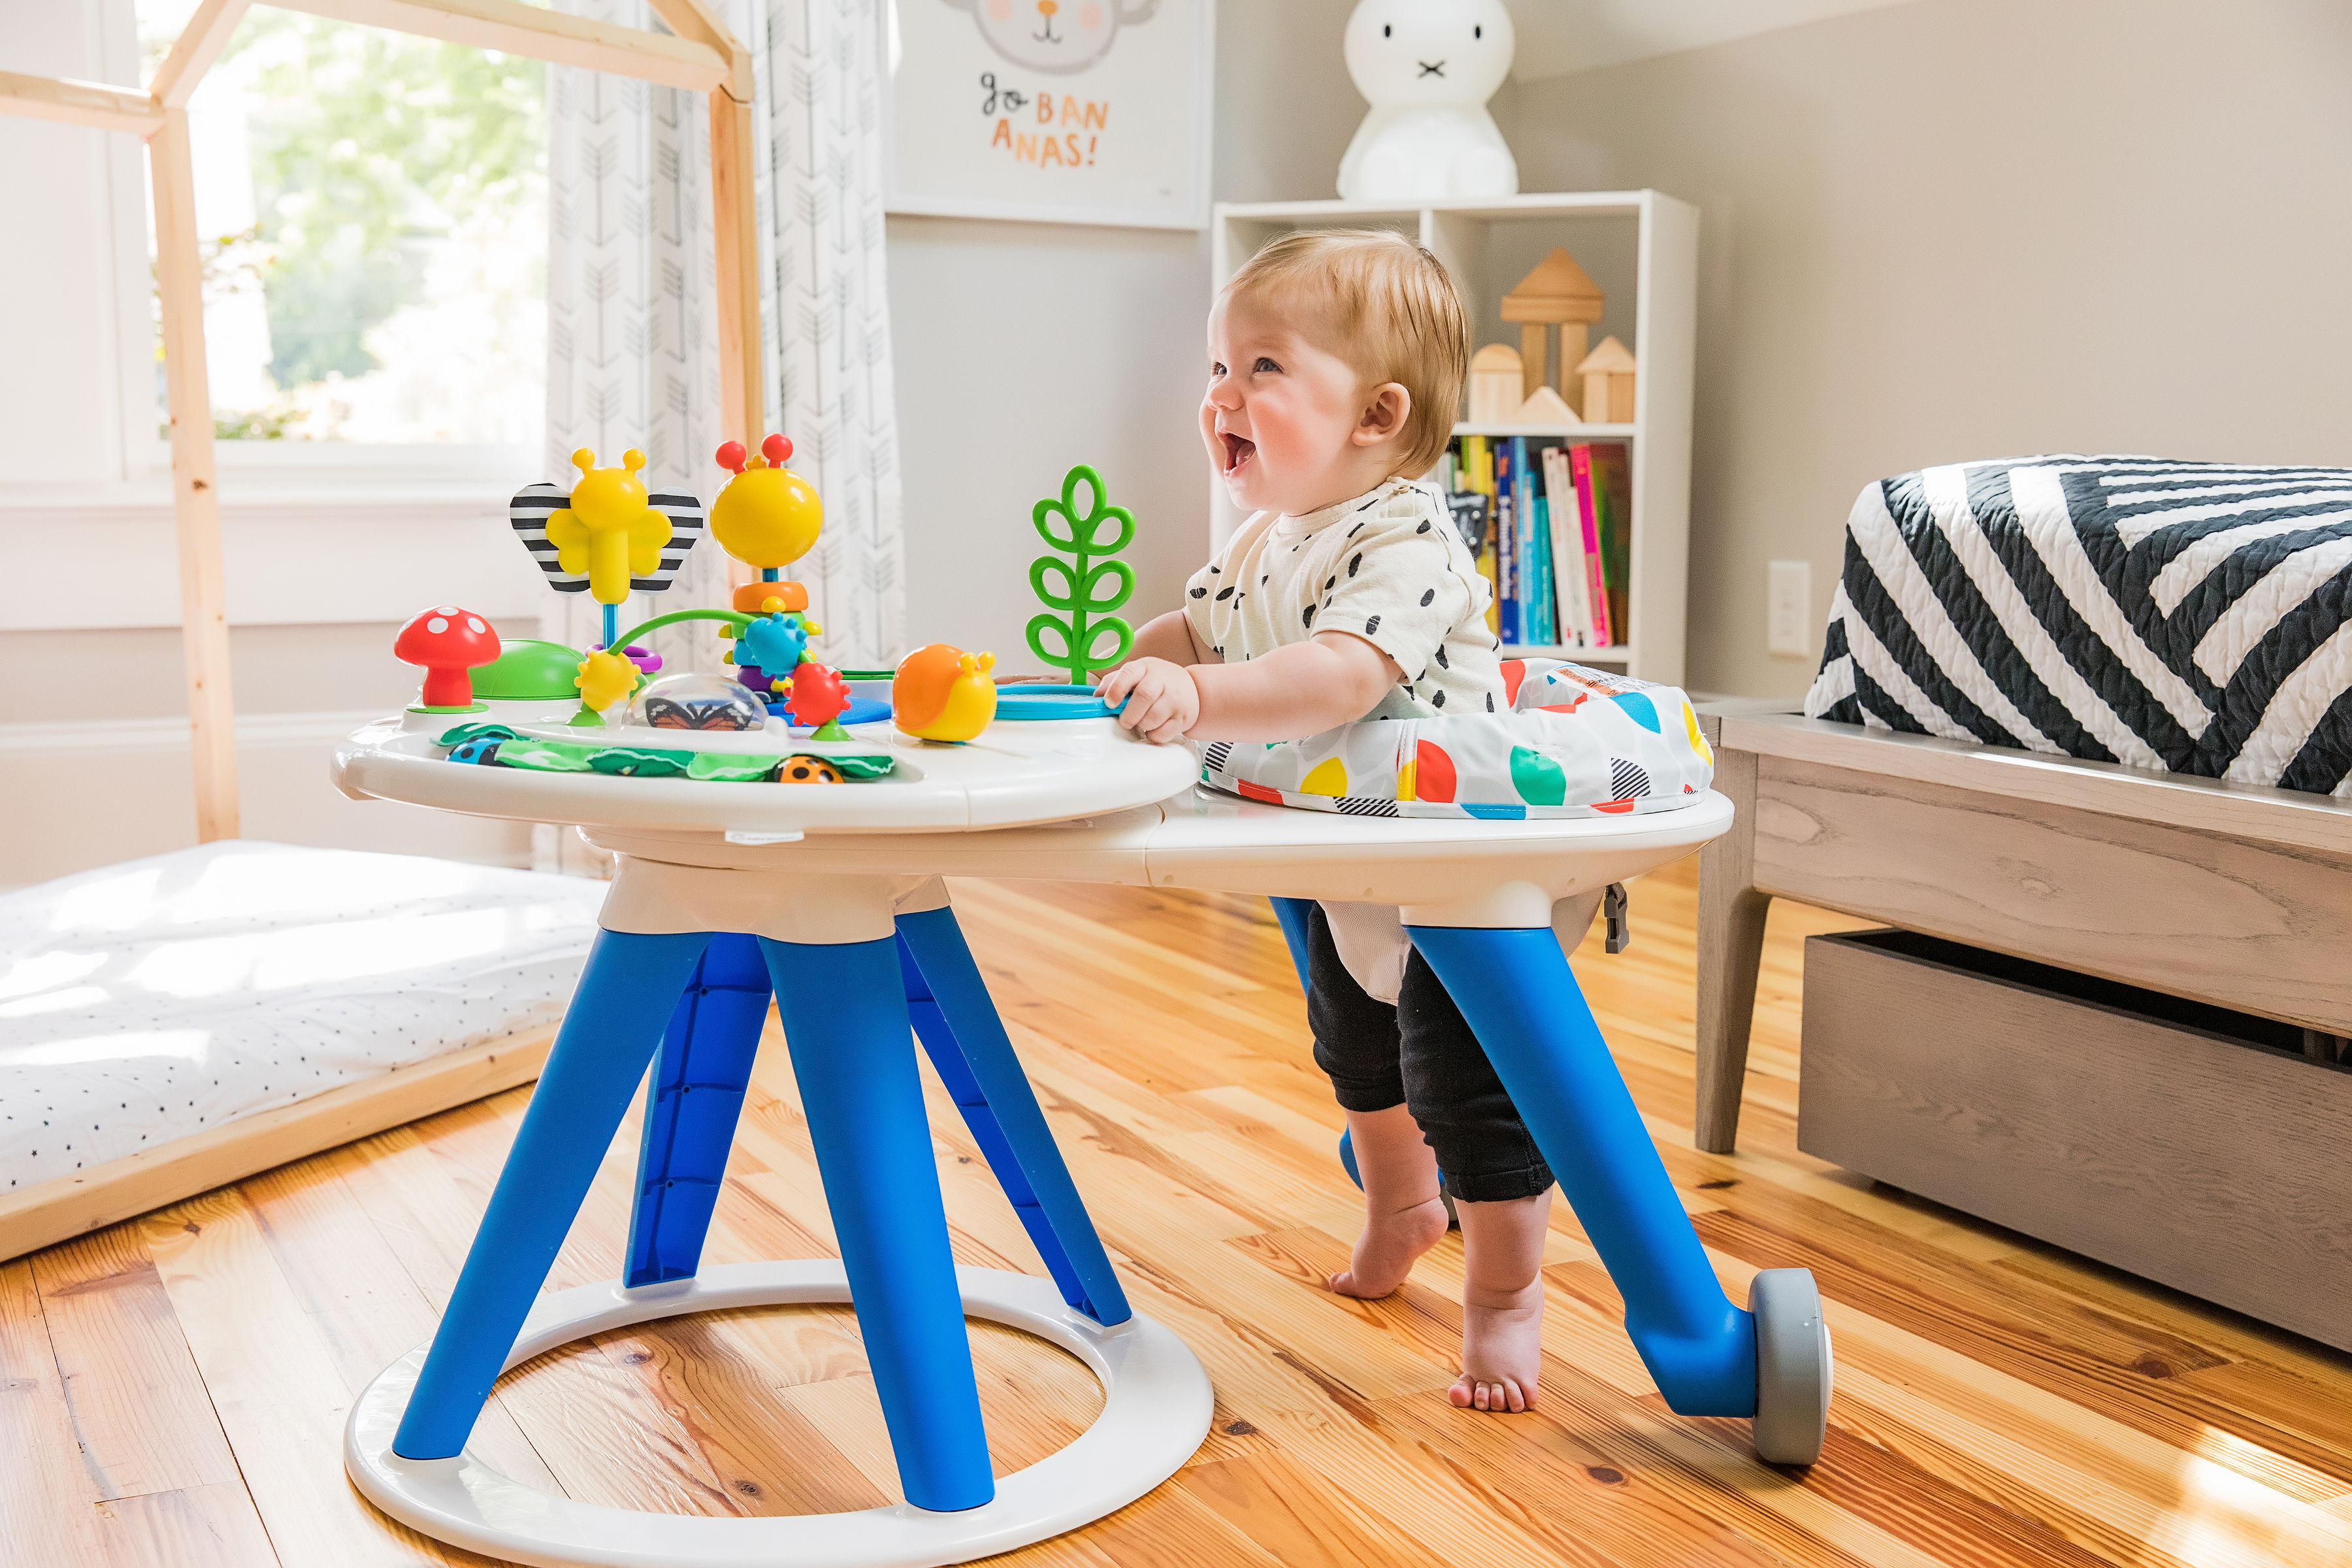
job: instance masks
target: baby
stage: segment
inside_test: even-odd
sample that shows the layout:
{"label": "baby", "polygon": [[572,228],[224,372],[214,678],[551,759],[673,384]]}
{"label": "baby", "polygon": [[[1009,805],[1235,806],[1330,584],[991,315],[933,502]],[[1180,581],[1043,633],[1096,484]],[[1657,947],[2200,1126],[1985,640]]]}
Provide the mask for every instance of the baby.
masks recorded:
{"label": "baby", "polygon": [[[1484,619],[1491,594],[1433,490],[1412,484],[1444,451],[1467,374],[1465,315],[1444,268],[1426,251],[1393,233],[1297,233],[1265,247],[1226,286],[1210,312],[1202,433],[1230,496],[1253,515],[1189,584],[1183,607],[1155,617],[1135,637],[1134,657],[1098,683],[1124,725],[1154,742],[1294,740],[1353,721],[1493,711],[1504,707],[1496,643]],[[1391,1294],[1448,1227],[1439,1175],[1458,1207],[1465,1254],[1463,1373],[1449,1393],[1455,1406],[1516,1413],[1537,1402],[1542,1289],[1539,1273],[1553,1176],[1459,1009],[1406,937],[1395,909],[1331,902],[1310,912],[1308,1009],[1318,1064],[1330,1076],[1349,1126],[1367,1204],[1367,1224],[1332,1291],[1368,1299]]]}

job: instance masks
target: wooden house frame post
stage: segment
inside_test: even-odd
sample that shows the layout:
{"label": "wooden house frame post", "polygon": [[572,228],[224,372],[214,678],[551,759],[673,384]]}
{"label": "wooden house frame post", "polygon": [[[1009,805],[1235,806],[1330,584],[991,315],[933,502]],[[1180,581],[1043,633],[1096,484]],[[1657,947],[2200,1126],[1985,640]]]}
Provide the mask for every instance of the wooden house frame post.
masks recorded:
{"label": "wooden house frame post", "polygon": [[[253,0],[203,0],[147,90],[0,71],[0,112],[138,134],[150,148],[184,637],[198,840],[237,837],[240,823],[215,441],[205,354],[202,277],[186,104]],[[623,76],[709,95],[723,423],[745,441],[757,442],[764,416],[759,345],[757,238],[751,158],[754,142],[752,59],[700,0],[650,0],[672,34],[615,26],[506,0],[272,0],[278,7]]]}

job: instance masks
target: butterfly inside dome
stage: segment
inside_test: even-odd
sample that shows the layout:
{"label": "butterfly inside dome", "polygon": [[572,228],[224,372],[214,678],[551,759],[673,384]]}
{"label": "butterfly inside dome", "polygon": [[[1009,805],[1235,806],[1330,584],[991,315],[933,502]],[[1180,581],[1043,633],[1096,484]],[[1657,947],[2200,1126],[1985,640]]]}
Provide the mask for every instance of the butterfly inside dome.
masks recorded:
{"label": "butterfly inside dome", "polygon": [[768,719],[767,706],[747,687],[727,678],[700,674],[684,674],[659,680],[646,687],[636,699],[632,722],[651,728],[685,731],[741,731],[761,730]]}

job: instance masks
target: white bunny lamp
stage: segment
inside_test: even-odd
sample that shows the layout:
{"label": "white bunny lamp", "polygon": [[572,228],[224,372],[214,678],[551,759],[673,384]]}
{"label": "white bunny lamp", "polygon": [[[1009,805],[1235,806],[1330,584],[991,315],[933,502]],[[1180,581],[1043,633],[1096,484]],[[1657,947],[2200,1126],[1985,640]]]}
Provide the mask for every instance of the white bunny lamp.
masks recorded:
{"label": "white bunny lamp", "polygon": [[1514,26],[1501,0],[1360,0],[1344,31],[1344,54],[1352,79],[1370,107],[1340,164],[1338,185],[1342,198],[1384,200],[1503,196],[1517,193],[1517,164],[1486,104],[1508,74],[1515,46]]}

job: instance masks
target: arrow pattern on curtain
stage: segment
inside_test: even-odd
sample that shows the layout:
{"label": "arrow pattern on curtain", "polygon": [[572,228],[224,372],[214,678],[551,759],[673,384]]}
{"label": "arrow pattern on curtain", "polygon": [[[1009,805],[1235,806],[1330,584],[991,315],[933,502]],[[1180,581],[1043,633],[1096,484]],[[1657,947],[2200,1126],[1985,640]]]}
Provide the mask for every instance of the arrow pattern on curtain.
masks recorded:
{"label": "arrow pattern on curtain", "polygon": [[[761,358],[769,425],[794,440],[793,465],[824,496],[827,519],[818,546],[790,572],[809,587],[824,658],[845,667],[889,663],[903,648],[903,542],[882,212],[880,21],[876,0],[724,0],[713,8],[754,54],[756,146],[754,181],[761,255]],[[569,484],[571,451],[588,445],[609,465],[630,445],[646,450],[652,487],[690,489],[709,503],[727,477],[711,458],[720,441],[736,437],[755,447],[767,431],[720,431],[707,108],[700,96],[567,68],[551,68],[548,479]],[[726,560],[712,543],[692,553],[669,596],[625,605],[623,619],[726,600]],[[668,668],[722,670],[718,639],[689,624],[653,634]],[[640,0],[560,0],[566,11],[626,26],[659,27]],[[546,616],[552,635],[581,647],[595,639],[594,608],[570,595]]]}

